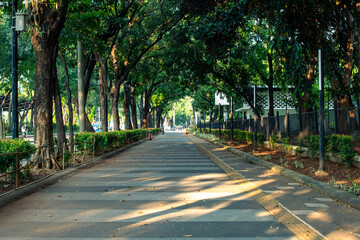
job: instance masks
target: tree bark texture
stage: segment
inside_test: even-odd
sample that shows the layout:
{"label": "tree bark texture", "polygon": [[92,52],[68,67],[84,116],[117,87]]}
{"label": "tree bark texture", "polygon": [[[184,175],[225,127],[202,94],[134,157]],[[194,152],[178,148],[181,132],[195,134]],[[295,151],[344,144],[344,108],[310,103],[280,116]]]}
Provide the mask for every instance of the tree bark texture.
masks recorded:
{"label": "tree bark texture", "polygon": [[135,91],[137,84],[134,84],[130,91],[130,105],[131,111],[132,125],[133,129],[137,129],[139,128],[138,126],[137,109],[137,105],[135,95]]}
{"label": "tree bark texture", "polygon": [[[297,99],[299,110],[301,113],[305,113],[310,112],[314,109],[312,107],[313,103],[311,103],[312,95],[311,87],[308,87],[310,88],[302,93],[304,94],[298,94]],[[312,54],[312,60],[310,64],[308,69],[307,74],[305,77],[305,81],[302,82],[308,86],[312,86],[314,83],[315,79],[315,75],[314,75],[317,62],[316,58],[315,57],[316,53],[314,51]],[[304,138],[309,135],[310,131],[309,126],[313,126],[313,118],[312,118],[307,114],[301,114],[302,130],[299,134],[299,138]]]}
{"label": "tree bark texture", "polygon": [[102,82],[101,80],[99,83],[99,87],[100,105],[101,123],[102,128],[102,132],[106,132],[106,111],[105,101],[106,101],[104,89]]}
{"label": "tree bark texture", "polygon": [[[84,106],[86,106],[87,98],[90,86],[91,77],[96,64],[96,61],[92,53],[90,53],[86,61],[86,65],[84,61],[84,67],[83,71],[84,77],[83,76],[84,82]],[[84,118],[85,124],[85,131],[88,132],[94,132],[94,129],[87,115],[85,109],[85,114]],[[76,112],[79,117],[79,112],[78,95],[75,96],[74,103],[76,108]]]}
{"label": "tree bark texture", "polygon": [[[142,93],[140,97],[140,102],[138,106],[139,115],[140,121],[142,121],[143,117],[143,113],[144,101],[144,94]],[[141,122],[140,124],[141,127]]]}
{"label": "tree bark texture", "polygon": [[63,148],[64,144],[67,149],[66,139],[65,126],[64,128],[63,116],[61,100],[61,98],[56,70],[56,66],[54,66],[55,71],[54,72],[54,93],[55,111],[56,119],[57,137],[58,141],[57,146],[57,152],[58,156],[62,157],[63,153],[64,155]]}
{"label": "tree bark texture", "polygon": [[126,84],[124,84],[124,97],[123,106],[125,117],[125,129],[128,130],[132,129],[131,119],[130,114],[130,101],[129,86]]}
{"label": "tree bark texture", "polygon": [[[354,107],[351,99],[350,90],[350,84],[353,68],[354,37],[354,20],[349,8],[347,5],[343,5],[344,10],[345,14],[346,24],[346,41],[340,43],[345,50],[345,56],[344,61],[345,65],[343,71],[343,76],[337,75],[339,79],[331,78],[331,88],[335,91],[334,100],[337,100],[338,115],[339,133],[344,134],[349,134],[352,125],[353,127],[355,123],[355,110],[350,109]],[[350,122],[347,121],[349,116]]]}
{"label": "tree bark texture", "polygon": [[[35,128],[35,146],[40,149],[36,152],[36,156],[44,156],[46,162],[49,163],[51,158],[53,144],[52,107],[54,89],[53,76],[55,63],[54,62],[54,54],[57,46],[60,33],[64,25],[68,4],[68,0],[59,0],[52,4],[47,4],[44,2],[31,1],[29,6],[26,6],[29,14],[28,18],[31,26],[31,42],[34,48],[36,63],[36,75],[35,82],[34,105],[35,110],[34,114]],[[45,148],[40,148],[40,147],[48,146]]]}
{"label": "tree bark texture", "polygon": [[67,94],[67,105],[69,113],[68,115],[69,135],[70,152],[73,153],[74,136],[73,125],[73,114],[72,101],[71,103],[72,97],[70,87],[70,83],[69,85],[70,79],[69,74],[66,62],[66,60],[62,52],[60,51],[59,50],[59,55],[62,62],[65,74],[65,86]]}
{"label": "tree bark texture", "polygon": [[[344,76],[341,83],[341,88],[344,90],[345,94],[341,94],[337,95],[338,109],[347,108],[347,110],[340,110],[338,115],[339,117],[339,129],[341,133],[346,134],[350,134],[350,129],[354,126],[356,121],[355,118],[355,109],[348,109],[354,107],[351,99],[350,90],[350,84],[353,68],[353,63],[354,41],[354,34],[353,30],[354,26],[354,22],[353,17],[348,6],[344,5],[345,14],[346,18],[347,32],[346,53],[345,58],[345,63]],[[348,124],[348,116],[350,121]]]}
{"label": "tree bark texture", "polygon": [[37,64],[36,69],[35,92],[34,96],[35,102],[35,110],[34,119],[35,123],[36,143],[35,142],[36,147],[44,147],[38,150],[39,156],[44,151],[44,156],[47,161],[46,167],[50,167],[49,163],[52,153],[49,147],[53,147],[53,126],[52,122],[53,102],[53,91],[54,86],[52,74],[53,70],[53,58],[54,46],[49,46],[44,43],[36,47],[37,48],[35,52],[37,62],[42,64]]}
{"label": "tree bark texture", "polygon": [[132,122],[133,129],[136,129],[140,128],[138,126],[137,113],[136,100],[134,96],[131,96],[130,99],[131,112]]}
{"label": "tree bark texture", "polygon": [[119,131],[120,129],[120,122],[118,110],[119,94],[114,94],[118,96],[115,96],[110,99],[112,112],[114,125],[114,131]]}
{"label": "tree bark texture", "polygon": [[78,40],[78,96],[79,116],[79,120],[80,132],[84,132],[86,131],[85,118],[86,114],[85,107],[85,95],[84,74],[84,64],[85,66],[84,60],[85,62],[84,55],[84,44],[82,40]]}
{"label": "tree bark texture", "polygon": [[150,105],[150,101],[153,89],[153,83],[151,83],[148,89],[145,89],[144,94],[144,100],[143,115],[141,128],[144,129],[149,127],[148,117],[149,113]]}
{"label": "tree bark texture", "polygon": [[161,105],[157,107],[156,118],[156,127],[159,128],[160,128],[162,124],[161,123],[163,111],[163,106]]}
{"label": "tree bark texture", "polygon": [[103,59],[100,52],[95,52],[96,60],[98,62],[99,68],[99,80],[100,78],[99,85],[99,89],[100,101],[101,107],[100,105],[101,111],[101,117],[102,131],[105,132],[106,132],[106,114],[107,116],[106,109],[106,105],[105,90],[105,86],[103,86],[107,84],[107,68]]}
{"label": "tree bark texture", "polygon": [[273,60],[271,55],[269,53],[268,56],[269,73],[269,77],[267,83],[268,87],[269,101],[269,116],[273,117],[274,115],[274,89],[273,91],[274,77]]}
{"label": "tree bark texture", "polygon": [[[85,113],[85,122],[86,132],[94,132],[94,130],[90,121],[88,118],[88,117]],[[79,116],[79,108],[78,99],[78,95],[77,95],[72,99],[73,103],[75,106],[77,116]]]}

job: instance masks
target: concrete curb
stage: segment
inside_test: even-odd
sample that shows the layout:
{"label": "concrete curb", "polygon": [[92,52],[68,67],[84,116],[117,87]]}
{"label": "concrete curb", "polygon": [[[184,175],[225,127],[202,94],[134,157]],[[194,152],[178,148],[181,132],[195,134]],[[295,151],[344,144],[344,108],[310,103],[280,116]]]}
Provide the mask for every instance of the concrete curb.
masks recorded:
{"label": "concrete curb", "polygon": [[305,175],[296,172],[281,166],[258,158],[250,154],[217,142],[213,140],[209,140],[197,135],[193,135],[214,144],[219,147],[225,148],[226,150],[242,157],[243,157],[250,162],[270,169],[292,179],[304,185],[310,186],[317,191],[330,197],[354,208],[360,210],[360,198],[354,195],[344,191],[336,188],[326,183],[317,180]]}
{"label": "concrete curb", "polygon": [[148,140],[146,138],[144,139],[115,150],[94,158],[85,163],[66,169],[62,171],[51,174],[43,178],[33,182],[25,185],[13,190],[0,195],[0,208],[5,206],[20,199],[25,196],[37,191],[49,185],[54,184],[58,180],[63,177],[74,173],[78,170],[89,166],[89,165],[104,159],[111,157],[124,151],[134,146],[142,143]]}

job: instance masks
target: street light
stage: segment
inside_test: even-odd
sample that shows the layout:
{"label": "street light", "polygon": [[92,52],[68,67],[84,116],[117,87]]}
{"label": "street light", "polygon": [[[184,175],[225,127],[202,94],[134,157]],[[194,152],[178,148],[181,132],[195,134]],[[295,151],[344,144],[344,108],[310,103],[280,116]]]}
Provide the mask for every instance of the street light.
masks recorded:
{"label": "street light", "polygon": [[12,3],[12,138],[14,139],[19,137],[18,129],[19,125],[18,120],[18,45],[16,27],[16,18],[17,4],[17,0],[13,0]]}
{"label": "street light", "polygon": [[[17,13],[17,0],[12,0],[12,119],[13,117],[12,126],[12,138],[14,139],[19,137],[19,133],[18,131],[19,127],[18,116],[18,45],[17,34],[24,31],[26,27],[25,22],[25,13]],[[10,4],[1,1],[0,6],[7,6]]]}
{"label": "street light", "polygon": [[[19,123],[18,120],[18,47],[17,34],[21,32],[25,31],[26,26],[25,21],[25,13],[17,13],[17,0],[12,0],[12,22],[11,26],[12,30],[12,119],[13,117],[12,126],[12,138],[14,139],[19,137],[18,128]],[[0,7],[8,7],[10,3],[6,2],[0,2]]]}

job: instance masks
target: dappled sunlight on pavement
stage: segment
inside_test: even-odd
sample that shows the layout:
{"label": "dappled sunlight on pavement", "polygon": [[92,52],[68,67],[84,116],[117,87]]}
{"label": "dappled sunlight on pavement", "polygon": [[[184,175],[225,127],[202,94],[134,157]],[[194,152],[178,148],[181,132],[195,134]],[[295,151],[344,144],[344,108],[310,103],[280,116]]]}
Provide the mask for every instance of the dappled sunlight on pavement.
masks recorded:
{"label": "dappled sunlight on pavement", "polygon": [[[360,239],[360,211],[340,204],[324,195],[315,191],[310,187],[298,183],[281,175],[277,168],[269,169],[255,165],[249,163],[241,154],[237,155],[237,161],[232,153],[225,151],[221,152],[218,147],[199,139],[193,139],[199,146],[202,150],[208,156],[233,178],[237,180],[239,184],[246,187],[243,191],[254,189],[251,196],[259,201],[275,218],[282,222],[283,216],[291,214],[295,220],[299,220],[300,225],[309,226],[310,231],[313,231],[323,238],[334,239]],[[264,196],[265,203],[261,203],[263,200],[259,200],[257,196]],[[297,236],[306,239],[310,239],[309,236]],[[268,207],[267,200],[273,207]],[[252,170],[250,166],[256,166]],[[248,181],[249,185],[245,185],[246,181]],[[291,230],[291,224],[287,225]]]}
{"label": "dappled sunlight on pavement", "polygon": [[[295,196],[305,196],[310,193],[302,186],[288,185],[270,189],[269,186],[277,186],[279,175],[269,170],[265,171],[254,165],[245,165],[232,155],[223,155],[236,169],[238,174],[253,176],[246,178],[237,178],[230,172],[225,172],[200,151],[189,139],[179,133],[166,133],[111,158],[103,163],[83,171],[22,199],[0,211],[0,239],[47,239],[108,239],[179,239],[188,238],[193,239],[256,240],[271,240],[320,239],[312,232],[305,230],[305,223],[300,221],[294,222],[286,209],[277,204],[275,200]],[[322,211],[310,211],[305,206],[298,210],[305,220],[314,221],[331,222],[332,216]],[[219,154],[223,154],[224,149],[214,147],[213,151]]]}

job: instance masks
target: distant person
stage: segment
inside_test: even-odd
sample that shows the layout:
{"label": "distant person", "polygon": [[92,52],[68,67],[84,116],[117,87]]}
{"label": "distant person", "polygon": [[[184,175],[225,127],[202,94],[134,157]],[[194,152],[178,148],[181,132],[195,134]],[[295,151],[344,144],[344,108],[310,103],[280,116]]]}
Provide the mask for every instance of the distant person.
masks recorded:
{"label": "distant person", "polygon": [[23,138],[26,138],[28,129],[26,125],[25,124],[21,127],[21,131],[23,135]]}

